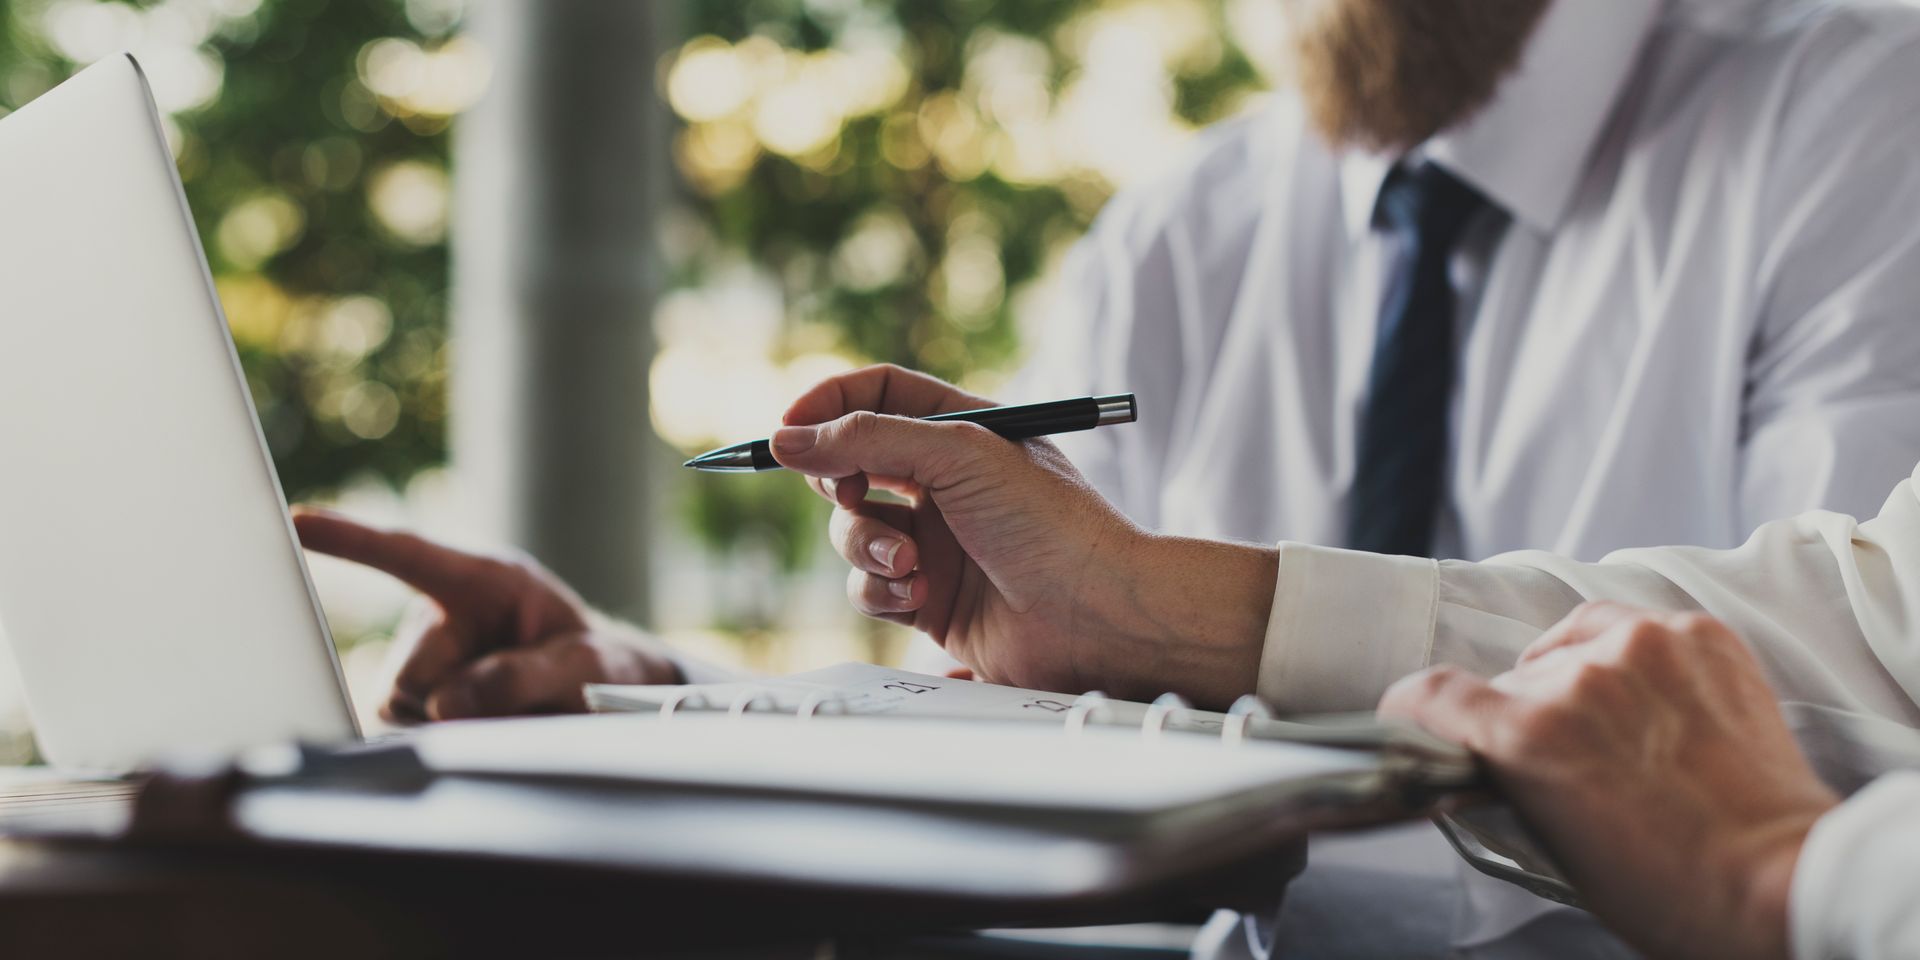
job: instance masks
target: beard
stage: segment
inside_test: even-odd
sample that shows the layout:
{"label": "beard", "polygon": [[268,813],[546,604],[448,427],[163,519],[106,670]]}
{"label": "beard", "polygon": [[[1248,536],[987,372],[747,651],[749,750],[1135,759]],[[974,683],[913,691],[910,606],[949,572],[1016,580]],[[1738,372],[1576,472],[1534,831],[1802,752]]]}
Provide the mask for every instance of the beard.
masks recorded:
{"label": "beard", "polygon": [[1313,124],[1330,143],[1398,154],[1469,118],[1490,101],[1501,80],[1516,67],[1528,41],[1550,0],[1284,0],[1291,37],[1294,74]]}

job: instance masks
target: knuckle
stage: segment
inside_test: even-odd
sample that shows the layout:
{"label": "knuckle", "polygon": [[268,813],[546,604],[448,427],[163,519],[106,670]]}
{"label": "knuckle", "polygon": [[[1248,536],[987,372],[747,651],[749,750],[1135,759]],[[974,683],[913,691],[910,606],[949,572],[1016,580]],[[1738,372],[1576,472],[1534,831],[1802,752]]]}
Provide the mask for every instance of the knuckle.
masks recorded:
{"label": "knuckle", "polygon": [[982,425],[961,420],[932,424],[940,432],[941,442],[937,448],[938,465],[947,468],[957,468],[964,463],[992,462],[1004,456],[1016,447]]}
{"label": "knuckle", "polygon": [[509,547],[500,549],[488,558],[489,564],[498,571],[521,576],[538,576],[543,570],[540,564],[531,554],[520,548]]}
{"label": "knuckle", "polygon": [[1586,702],[1608,698],[1621,687],[1623,679],[1615,668],[1607,664],[1589,661],[1578,666],[1567,688],[1573,701]]}
{"label": "knuckle", "polygon": [[[836,520],[833,541],[843,558],[857,567],[872,562],[872,556],[869,552],[870,547],[881,535],[874,522],[847,511],[836,511]],[[837,519],[841,515],[845,515],[846,519]]]}
{"label": "knuckle", "polygon": [[1588,600],[1577,606],[1568,619],[1572,622],[1582,624],[1593,624],[1609,622],[1617,619],[1630,608],[1611,600]]}
{"label": "knuckle", "polygon": [[1703,612],[1693,611],[1676,615],[1673,621],[1673,627],[1676,632],[1695,641],[1715,645],[1724,645],[1738,642],[1738,637],[1730,627],[1720,620]]}
{"label": "knuckle", "polygon": [[1629,623],[1624,630],[1620,649],[1623,662],[1635,666],[1644,666],[1662,661],[1670,652],[1674,634],[1665,624],[1650,616],[1644,616]]}
{"label": "knuckle", "polygon": [[560,643],[554,665],[550,668],[542,671],[550,682],[561,677],[570,678],[579,678],[584,682],[601,680],[609,676],[608,651],[601,645],[586,637],[573,637]]}
{"label": "knuckle", "polygon": [[490,660],[476,665],[471,671],[467,680],[474,702],[486,710],[497,711],[514,707],[514,672],[507,663],[497,660]]}
{"label": "knuckle", "polygon": [[853,538],[856,516],[851,511],[837,507],[829,514],[828,531],[830,541],[836,544],[843,545],[849,544]]}
{"label": "knuckle", "polygon": [[847,583],[847,595],[850,602],[858,612],[870,616],[877,612],[877,606],[875,602],[877,583],[873,577],[856,568],[849,572]]}
{"label": "knuckle", "polygon": [[1579,710],[1565,700],[1549,700],[1530,705],[1519,713],[1511,726],[1518,748],[1524,753],[1551,752],[1566,740],[1579,721]]}
{"label": "knuckle", "polygon": [[1411,678],[1411,690],[1423,700],[1439,699],[1458,686],[1466,676],[1466,671],[1458,666],[1450,665],[1441,665],[1430,668]]}
{"label": "knuckle", "polygon": [[984,425],[968,421],[955,420],[937,422],[930,425],[954,437],[970,442],[992,440],[999,440],[998,436]]}
{"label": "knuckle", "polygon": [[862,437],[869,436],[880,426],[881,416],[873,411],[859,410],[842,417],[840,429],[847,437]]}
{"label": "knuckle", "polygon": [[1411,674],[1402,677],[1389,685],[1383,693],[1377,705],[1378,710],[1382,713],[1397,714],[1406,712],[1416,698],[1415,686],[1420,674]]}

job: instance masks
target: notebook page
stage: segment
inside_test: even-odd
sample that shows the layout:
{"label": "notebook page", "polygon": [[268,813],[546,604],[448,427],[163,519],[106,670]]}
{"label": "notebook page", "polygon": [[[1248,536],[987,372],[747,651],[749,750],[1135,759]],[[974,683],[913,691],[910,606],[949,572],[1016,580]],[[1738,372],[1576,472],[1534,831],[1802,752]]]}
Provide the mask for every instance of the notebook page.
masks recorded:
{"label": "notebook page", "polygon": [[[747,704],[752,712],[794,713],[811,697],[826,711],[860,715],[894,715],[968,719],[1020,719],[1059,722],[1071,708],[1077,696],[922,674],[864,663],[846,663],[819,670],[768,679],[701,685],[588,685],[588,703],[597,712],[656,712],[675,695],[682,695],[681,709],[725,710],[737,703]],[[1113,700],[1101,707],[1097,722],[1136,725],[1145,717],[1148,705]],[[1170,718],[1169,728],[1218,732],[1225,717],[1221,714],[1187,710]]]}

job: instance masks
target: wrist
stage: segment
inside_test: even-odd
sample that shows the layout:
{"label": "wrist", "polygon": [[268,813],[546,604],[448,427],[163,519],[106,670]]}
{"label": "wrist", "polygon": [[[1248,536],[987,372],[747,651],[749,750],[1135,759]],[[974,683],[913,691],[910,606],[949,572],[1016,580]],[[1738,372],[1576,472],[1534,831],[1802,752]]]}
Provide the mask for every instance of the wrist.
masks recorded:
{"label": "wrist", "polygon": [[1739,914],[1736,923],[1726,929],[1748,931],[1753,939],[1740,956],[1786,959],[1790,956],[1789,921],[1792,880],[1802,850],[1813,825],[1830,807],[1830,803],[1783,819],[1748,841],[1744,855],[1737,858],[1744,866],[1736,870],[1738,889],[1735,900]]}
{"label": "wrist", "polygon": [[1278,553],[1271,547],[1159,535],[1128,525],[1125,530],[1107,535],[1076,599],[1073,628],[1084,684],[1127,699],[1149,699],[1166,691],[1178,692],[1200,706],[1222,708],[1255,687],[1277,575]]}

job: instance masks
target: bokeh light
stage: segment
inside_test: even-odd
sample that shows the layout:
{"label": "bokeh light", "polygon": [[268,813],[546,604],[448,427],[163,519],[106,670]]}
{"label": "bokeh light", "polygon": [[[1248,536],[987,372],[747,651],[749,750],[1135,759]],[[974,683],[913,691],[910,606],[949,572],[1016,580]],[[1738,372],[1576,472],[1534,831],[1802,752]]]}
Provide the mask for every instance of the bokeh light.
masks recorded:
{"label": "bokeh light", "polygon": [[[659,95],[674,121],[660,148],[681,182],[657,220],[666,292],[652,318],[659,349],[649,362],[653,426],[684,453],[765,433],[797,393],[821,378],[875,360],[912,364],[991,395],[1047,320],[1058,262],[1112,193],[1160,170],[1200,126],[1247,107],[1280,50],[1274,0],[1053,0],[1025,3],[911,3],[882,0],[678,1],[663,21],[686,29],[659,61]],[[78,66],[124,49],[136,53],[151,80],[268,441],[291,498],[329,497],[377,519],[395,520],[446,500],[447,231],[454,214],[448,131],[498,82],[495,52],[461,31],[471,0],[373,0],[345,5],[289,0],[0,0],[0,116],[57,84]],[[837,590],[789,595],[781,585],[821,554],[817,499],[794,485],[733,478],[725,484],[694,481],[668,494],[710,560],[675,564],[659,594],[668,620],[690,594],[713,588],[711,603],[681,622],[709,626],[710,653],[781,624],[792,645],[762,648],[754,662],[775,667],[881,637],[848,632]],[[400,594],[323,563],[318,569],[354,677],[371,676]],[[0,758],[15,747],[0,701]],[[608,107],[647,107],[608,90]]]}

